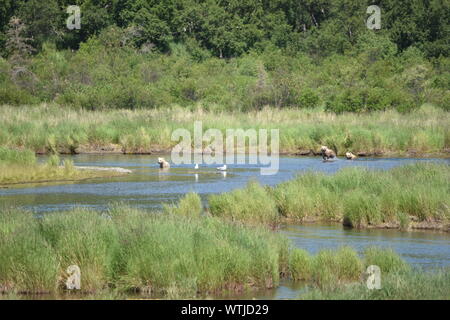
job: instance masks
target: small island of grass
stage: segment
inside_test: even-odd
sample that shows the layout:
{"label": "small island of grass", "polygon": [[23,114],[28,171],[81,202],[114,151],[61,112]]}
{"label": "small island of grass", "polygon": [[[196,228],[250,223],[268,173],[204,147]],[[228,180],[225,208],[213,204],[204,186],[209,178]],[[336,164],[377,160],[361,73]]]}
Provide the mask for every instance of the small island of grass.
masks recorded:
{"label": "small island of grass", "polygon": [[5,187],[18,184],[69,181],[77,181],[86,179],[118,176],[130,173],[130,171],[122,168],[108,168],[86,167],[75,167],[72,160],[65,160],[61,166],[61,161],[57,155],[53,155],[49,157],[46,163],[38,163],[35,155],[32,151],[11,149],[0,147],[0,187]]}

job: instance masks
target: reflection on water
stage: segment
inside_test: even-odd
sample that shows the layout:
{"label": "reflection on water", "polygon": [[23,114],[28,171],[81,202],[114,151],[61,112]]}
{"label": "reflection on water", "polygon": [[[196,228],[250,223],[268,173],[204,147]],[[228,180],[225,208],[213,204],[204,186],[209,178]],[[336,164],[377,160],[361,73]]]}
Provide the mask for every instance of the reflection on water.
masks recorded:
{"label": "reflection on water", "polygon": [[[0,189],[0,204],[18,206],[41,213],[56,210],[66,210],[77,206],[103,210],[116,201],[143,208],[158,208],[164,203],[174,202],[186,193],[193,191],[201,195],[204,202],[209,194],[225,192],[242,187],[251,179],[255,179],[266,185],[274,185],[292,178],[297,174],[307,170],[333,173],[343,167],[358,166],[373,169],[388,169],[397,166],[418,161],[438,161],[450,164],[450,159],[373,159],[369,158],[352,161],[340,160],[324,164],[320,158],[306,158],[284,157],[280,158],[280,169],[276,175],[261,176],[259,165],[228,165],[228,172],[217,172],[216,165],[200,165],[200,169],[195,169],[193,165],[174,165],[168,170],[158,169],[157,156],[141,155],[79,155],[70,157],[76,165],[87,166],[120,167],[132,170],[132,174],[122,177],[96,179],[66,184],[39,184],[23,187],[16,186],[6,189]],[[417,267],[430,268],[450,265],[450,235],[443,233],[421,232],[402,232],[391,230],[348,230],[339,225],[289,225],[284,227],[281,232],[291,239],[295,245],[314,253],[321,249],[348,245],[361,252],[368,246],[391,247],[410,263]],[[238,298],[283,299],[296,298],[304,287],[301,283],[296,284],[286,281],[277,289],[243,294],[239,296],[221,296],[220,298]]]}

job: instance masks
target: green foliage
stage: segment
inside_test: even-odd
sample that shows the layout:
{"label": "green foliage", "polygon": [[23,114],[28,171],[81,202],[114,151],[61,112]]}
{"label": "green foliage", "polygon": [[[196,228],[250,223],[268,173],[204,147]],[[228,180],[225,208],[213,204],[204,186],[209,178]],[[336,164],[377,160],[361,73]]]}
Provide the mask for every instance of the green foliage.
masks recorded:
{"label": "green foliage", "polygon": [[266,188],[254,181],[249,182],[245,188],[218,195],[211,195],[208,200],[211,214],[218,217],[228,218],[234,221],[242,221],[250,223],[263,223],[275,226],[278,224],[278,214],[275,202],[268,194]]}
{"label": "green foliage", "polygon": [[41,234],[38,221],[30,213],[18,212],[14,210],[2,210],[0,217],[0,253],[2,263],[0,265],[0,287],[2,291],[34,293],[54,292],[57,288],[59,262],[54,252]]}
{"label": "green foliage", "polygon": [[[3,38],[14,44],[14,37],[37,48],[36,55],[21,54],[18,61],[12,52],[3,54],[7,59],[0,62],[0,103],[15,105],[54,101],[64,106],[68,105],[91,110],[153,108],[177,104],[192,108],[201,105],[206,109],[251,111],[265,106],[310,108],[325,105],[328,112],[361,112],[394,108],[406,113],[428,101],[448,111],[448,51],[445,47],[447,23],[444,3],[419,1],[417,6],[409,7],[410,15],[390,1],[383,3],[383,28],[380,32],[367,30],[364,23],[365,3],[343,1],[312,6],[308,1],[277,0],[269,6],[254,0],[247,1],[245,5],[236,0],[224,3],[214,0],[203,3],[195,0],[177,2],[153,1],[151,5],[144,1],[121,1],[105,6],[93,1],[82,2],[83,26],[81,30],[66,31],[64,22],[68,15],[63,8],[67,4],[52,0],[44,5],[39,0],[0,3],[0,15],[8,19],[0,24],[0,51]],[[6,35],[8,20],[15,14],[23,25],[18,36]]]}
{"label": "green foliage", "polygon": [[391,273],[402,273],[410,271],[410,266],[397,254],[391,249],[383,249],[375,247],[369,247],[364,251],[365,261],[365,266],[375,265],[380,267],[381,273],[383,275]]}
{"label": "green foliage", "polygon": [[[370,47],[388,48],[383,43],[392,42],[402,51],[413,45],[424,50],[428,56],[437,57],[441,55],[448,56],[448,36],[449,7],[447,3],[440,1],[417,1],[402,5],[392,0],[386,0],[379,4],[383,9],[382,32],[368,32],[365,24],[367,7],[373,3],[366,1],[350,1],[344,0],[313,3],[307,0],[274,0],[269,4],[254,0],[242,2],[237,0],[224,2],[215,0],[205,1],[192,0],[180,1],[155,0],[151,2],[130,0],[114,1],[107,6],[101,1],[83,1],[79,3],[83,18],[83,27],[79,30],[66,31],[64,22],[67,18],[66,8],[71,2],[65,1],[49,0],[45,4],[37,0],[26,1],[22,0],[13,1],[7,0],[0,3],[0,31],[2,36],[10,17],[17,16],[29,26],[27,36],[33,39],[34,46],[39,49],[45,41],[53,41],[63,48],[77,48],[83,43],[97,34],[114,26],[119,26],[123,29],[122,42],[130,44],[143,51],[151,50],[170,51],[170,42],[183,42],[216,56],[225,58],[234,57],[252,49],[258,50],[272,46],[293,51],[301,50],[315,56],[321,57],[336,53],[342,54],[368,37],[374,39],[375,34],[380,40],[378,45],[372,40]],[[204,58],[204,54],[197,50],[197,57]]]}
{"label": "green foliage", "polygon": [[56,154],[49,156],[49,158],[47,160],[47,165],[50,167],[58,167],[60,164],[60,159],[58,155]]}
{"label": "green foliage", "polygon": [[201,199],[198,194],[191,192],[180,199],[177,204],[172,206],[164,205],[164,211],[171,214],[180,215],[188,217],[201,217],[203,210]]}
{"label": "green foliage", "polygon": [[63,275],[66,269],[71,265],[78,265],[82,273],[82,282],[83,290],[88,291],[93,291],[106,287],[111,280],[113,276],[114,259],[118,253],[118,241],[117,232],[111,220],[96,213],[82,210],[75,210],[69,214],[59,213],[48,215],[41,221],[41,234],[56,252],[61,269],[59,274]]}
{"label": "green foliage", "polygon": [[9,149],[4,147],[0,147],[0,163],[5,164],[31,165],[35,164],[36,160],[35,154],[32,151],[28,150],[19,150]]}
{"label": "green foliage", "polygon": [[84,292],[103,291],[110,288],[126,293],[131,289],[169,298],[188,297],[226,290],[236,293],[249,288],[271,288],[278,285],[280,275],[287,269],[288,255],[288,241],[283,237],[268,230],[240,226],[209,217],[195,219],[156,212],[147,212],[121,206],[115,206],[103,213],[79,209],[49,214],[37,219],[30,214],[15,210],[10,212],[3,210],[0,215],[0,253],[3,261],[0,267],[0,287],[7,292],[25,291],[32,293],[55,291],[63,286],[67,277],[66,270],[69,265],[77,264],[81,270],[81,285]]}
{"label": "green foliage", "polygon": [[289,257],[289,269],[291,277],[294,281],[303,280],[311,280],[313,272],[313,259],[307,251],[300,249],[296,248],[292,250],[292,251]]}
{"label": "green foliage", "polygon": [[[296,221],[314,220],[333,221],[340,221],[348,227],[357,228],[378,227],[386,223],[391,224],[392,227],[407,228],[411,220],[426,221],[441,221],[444,225],[450,220],[448,182],[450,171],[447,164],[417,163],[396,168],[386,171],[376,171],[360,168],[345,168],[330,176],[319,173],[308,173],[300,175],[294,179],[271,188],[267,191],[256,185],[250,185],[243,189],[209,197],[211,214],[240,221],[270,224],[283,218]],[[275,202],[278,218],[272,211]]]}
{"label": "green foliage", "polygon": [[360,278],[363,268],[363,264],[355,251],[349,247],[341,247],[338,251],[324,250],[320,251],[314,259],[314,269],[313,279],[318,286],[322,288],[333,288],[344,282],[349,282],[357,280]]}
{"label": "green foliage", "polygon": [[377,300],[449,300],[448,288],[450,285],[450,272],[448,268],[442,270],[425,272],[419,271],[413,271],[399,274],[395,273],[382,276],[382,286],[380,290],[371,290],[367,289],[367,284],[364,282],[355,283],[350,285],[346,284],[332,288],[314,288],[298,298],[309,300]]}

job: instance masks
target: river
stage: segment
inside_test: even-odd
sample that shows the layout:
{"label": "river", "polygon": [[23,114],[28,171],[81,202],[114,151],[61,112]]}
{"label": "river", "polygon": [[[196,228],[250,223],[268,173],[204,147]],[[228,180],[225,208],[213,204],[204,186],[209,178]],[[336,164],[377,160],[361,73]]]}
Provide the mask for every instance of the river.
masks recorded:
{"label": "river", "polygon": [[[103,210],[113,203],[120,202],[143,208],[158,208],[163,203],[172,203],[188,192],[193,191],[199,194],[205,203],[208,195],[223,192],[242,187],[251,179],[255,179],[266,185],[274,185],[293,178],[297,174],[307,171],[318,171],[331,174],[344,167],[355,166],[384,170],[408,163],[420,161],[432,161],[450,164],[450,159],[373,158],[361,158],[354,161],[339,160],[324,164],[319,157],[281,157],[278,174],[262,176],[259,165],[242,164],[238,165],[229,165],[226,174],[217,172],[214,165],[201,165],[197,171],[193,165],[174,165],[167,171],[160,170],[157,163],[157,156],[147,155],[77,155],[68,157],[78,166],[120,167],[132,170],[131,174],[121,177],[86,180],[81,182],[69,183],[38,184],[0,189],[0,203],[10,206],[17,206],[39,213],[54,211],[67,210],[76,206]],[[283,226],[280,231],[292,240],[293,244],[314,253],[321,249],[338,247],[344,245],[350,246],[361,252],[368,246],[391,247],[413,266],[428,269],[450,266],[450,237],[449,233],[429,232],[405,232],[393,230],[349,230],[338,224],[304,224]],[[285,280],[277,289],[251,293],[238,297],[247,298],[287,299],[297,297],[303,288],[301,283],[293,284]],[[46,157],[40,157],[39,161],[45,161]]]}

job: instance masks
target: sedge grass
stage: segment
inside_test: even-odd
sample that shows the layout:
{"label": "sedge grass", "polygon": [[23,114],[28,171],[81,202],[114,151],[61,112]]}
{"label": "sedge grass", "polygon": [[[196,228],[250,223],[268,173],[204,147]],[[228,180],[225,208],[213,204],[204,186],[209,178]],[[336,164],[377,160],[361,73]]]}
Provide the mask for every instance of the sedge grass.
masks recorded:
{"label": "sedge grass", "polygon": [[148,212],[121,206],[114,206],[106,213],[79,209],[63,212],[52,213],[39,218],[17,210],[2,211],[0,216],[2,220],[0,236],[2,262],[0,269],[0,286],[4,292],[54,292],[64,287],[64,281],[67,277],[66,270],[68,266],[75,264],[81,268],[81,284],[83,292],[103,291],[112,288],[124,292],[131,290],[172,297],[216,292],[227,290],[237,292],[247,288],[276,286],[282,273],[287,270],[289,245],[285,238],[264,228],[251,228],[237,225],[207,216],[186,217],[182,215]]}
{"label": "sedge grass", "polygon": [[414,270],[401,273],[391,273],[381,277],[381,289],[375,290],[369,290],[365,282],[357,282],[343,285],[329,289],[314,287],[305,294],[300,296],[299,299],[312,300],[450,300],[450,269],[439,270],[441,271],[426,272]]}
{"label": "sedge grass", "polygon": [[[367,264],[380,264],[383,276],[406,274],[411,270],[402,259],[390,250],[368,248],[362,258],[351,247],[342,247],[335,251],[323,250],[312,256],[302,249],[294,248],[284,236],[262,227],[248,227],[208,216],[186,215],[158,212],[148,212],[116,204],[106,212],[77,209],[36,217],[23,211],[3,209],[0,215],[0,251],[2,259],[0,266],[0,287],[5,294],[4,298],[21,298],[16,293],[50,293],[54,296],[65,294],[63,290],[67,266],[77,264],[81,269],[82,294],[73,296],[77,299],[101,297],[108,299],[123,299],[133,291],[143,292],[148,297],[178,298],[217,293],[225,291],[237,293],[247,289],[276,287],[282,277],[305,281],[314,289],[308,294],[312,297],[329,298],[344,288],[352,286],[357,289],[346,295],[352,298],[390,298],[415,297],[405,291],[410,284],[390,282],[389,278],[382,278],[397,294],[387,289],[375,297],[371,296],[358,285]],[[429,292],[419,293],[412,283],[416,297],[441,296],[443,284]],[[418,285],[423,285],[427,275],[414,276]],[[433,277],[448,281],[448,275],[437,274]]]}
{"label": "sedge grass", "polygon": [[2,117],[0,121],[0,145],[12,148],[25,148],[38,152],[55,152],[64,153],[81,152],[85,149],[98,151],[113,144],[117,149],[127,153],[140,153],[158,150],[170,150],[176,143],[171,140],[171,134],[175,129],[183,128],[193,132],[193,123],[197,120],[202,121],[204,128],[216,128],[222,131],[225,136],[226,129],[280,129],[280,151],[286,153],[295,153],[301,150],[310,150],[317,151],[321,145],[327,145],[334,148],[341,155],[348,151],[355,152],[404,154],[411,151],[417,154],[441,153],[446,149],[450,148],[449,113],[427,104],[416,110],[404,115],[393,110],[359,114],[349,113],[340,114],[328,113],[320,109],[283,109],[265,108],[259,111],[244,112],[206,111],[200,105],[191,110],[174,105],[163,109],[137,110],[113,110],[93,111],[65,108],[53,104],[36,106],[2,106]]}
{"label": "sedge grass", "polygon": [[294,179],[271,188],[264,188],[255,182],[245,188],[217,195],[212,195],[209,199],[210,211],[212,215],[246,222],[272,224],[283,221],[340,221],[348,226],[356,228],[378,227],[379,226],[404,229],[429,222],[436,222],[444,231],[450,220],[450,168],[447,164],[427,163],[416,163],[384,171],[361,168],[345,168],[332,175],[308,172],[299,175]]}
{"label": "sedge grass", "polygon": [[0,148],[0,185],[5,185],[31,183],[49,182],[58,181],[70,181],[94,178],[118,176],[123,174],[115,171],[85,170],[79,170],[74,167],[73,161],[69,160],[65,160],[61,166],[58,155],[51,155],[46,164],[37,164],[35,154],[28,150],[19,151],[12,149]]}

